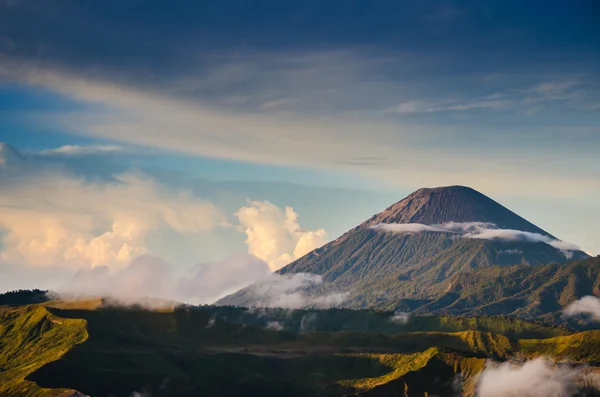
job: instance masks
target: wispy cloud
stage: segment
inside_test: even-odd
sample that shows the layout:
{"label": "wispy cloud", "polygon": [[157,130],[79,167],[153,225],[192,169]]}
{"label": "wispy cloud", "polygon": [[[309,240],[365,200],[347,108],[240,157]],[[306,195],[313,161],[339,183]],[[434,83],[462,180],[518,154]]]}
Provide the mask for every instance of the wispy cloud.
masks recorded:
{"label": "wispy cloud", "polygon": [[510,103],[502,100],[485,98],[479,98],[481,99],[466,100],[453,99],[441,101],[414,100],[406,101],[385,110],[385,112],[390,113],[408,114],[415,113],[424,113],[448,111],[464,111],[476,109],[486,109],[501,110],[509,107]]}
{"label": "wispy cloud", "polygon": [[[508,110],[522,112],[529,112],[540,104],[561,101],[569,101],[574,102],[578,100],[577,106],[586,106],[587,101],[583,101],[583,90],[580,83],[574,80],[558,81],[543,82],[524,89],[509,89],[478,97],[460,97],[445,99],[422,99],[405,101],[384,110],[385,113],[411,114],[441,112],[461,112],[475,110],[491,110],[495,111]],[[587,99],[593,101],[593,97]]]}
{"label": "wispy cloud", "polygon": [[[490,125],[459,125],[419,120],[410,122],[379,110],[393,101],[406,83],[399,81],[389,83],[381,80],[381,71],[402,63],[400,59],[375,56],[351,50],[281,53],[238,54],[220,59],[197,75],[177,76],[183,83],[167,79],[159,86],[138,82],[133,78],[123,83],[102,74],[88,75],[37,63],[5,58],[0,71],[6,78],[36,87],[45,87],[92,106],[40,118],[39,123],[51,123],[72,134],[206,157],[289,166],[298,166],[347,172],[359,172],[362,176],[408,187],[461,183],[494,192],[518,191],[523,195],[556,194],[557,183],[567,186],[560,194],[584,190],[600,190],[600,181],[595,173],[577,164],[591,155],[590,146],[581,142],[598,139],[593,127],[583,129],[555,126],[544,128],[502,128]],[[501,110],[508,99],[494,94],[480,97],[443,100],[415,100],[404,94],[409,99],[401,101],[400,112],[432,112],[437,109],[460,110],[483,108]],[[270,112],[260,110],[260,105],[282,98],[294,100],[285,111]],[[514,161],[498,163],[498,158],[506,157],[505,149],[528,164],[524,168]],[[569,169],[557,166],[558,161],[572,160],[571,154],[576,148],[580,155],[570,163]],[[386,158],[381,162],[350,160],[358,158]],[[525,145],[513,145],[517,142],[536,142],[535,148]],[[179,87],[197,87],[192,94]],[[481,175],[495,174],[493,183]],[[211,97],[201,96],[206,92],[219,93]]]}
{"label": "wispy cloud", "polygon": [[373,229],[402,234],[411,234],[427,232],[446,233],[459,236],[463,238],[474,239],[511,241],[521,241],[535,243],[545,243],[561,251],[568,258],[573,257],[573,251],[581,251],[580,247],[574,244],[562,241],[542,234],[524,231],[509,229],[501,229],[491,223],[475,222],[457,223],[453,222],[439,225],[428,225],[415,223],[401,224],[378,224],[370,227]]}
{"label": "wispy cloud", "polygon": [[46,149],[39,152],[39,154],[43,155],[54,156],[80,156],[102,154],[118,153],[126,151],[123,147],[119,145],[91,145],[87,146],[75,145],[67,145],[52,149]]}
{"label": "wispy cloud", "polygon": [[121,269],[111,269],[105,266],[92,269],[82,269],[70,281],[55,289],[52,293],[64,299],[98,297],[111,298],[113,304],[131,305],[138,304],[157,307],[158,306],[171,305],[175,302],[198,304],[209,304],[222,297],[269,276],[270,270],[265,262],[249,255],[238,255],[219,261],[200,264],[193,269],[183,274],[178,274],[171,265],[159,258],[145,255],[137,258]]}
{"label": "wispy cloud", "polygon": [[316,294],[307,292],[310,288],[323,285],[324,281],[320,275],[305,273],[299,273],[288,275],[280,275],[276,273],[272,273],[271,275],[251,285],[244,292],[244,299],[248,301],[252,307],[273,307],[293,309],[306,308],[326,308],[337,307],[341,305],[347,300],[349,293],[344,293]]}

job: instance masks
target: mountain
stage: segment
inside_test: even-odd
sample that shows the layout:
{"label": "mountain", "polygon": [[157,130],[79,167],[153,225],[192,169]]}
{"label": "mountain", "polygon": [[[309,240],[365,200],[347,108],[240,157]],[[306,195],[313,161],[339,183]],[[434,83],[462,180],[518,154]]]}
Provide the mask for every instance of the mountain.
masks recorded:
{"label": "mountain", "polygon": [[[521,266],[527,268],[588,258],[587,254],[562,242],[547,232],[516,214],[490,198],[468,187],[452,186],[421,189],[370,218],[335,240],[291,263],[278,272],[282,275],[309,273],[321,275],[325,282],[310,289],[307,293],[316,295],[336,292],[350,294],[343,306],[351,308],[376,308],[412,310],[456,290],[448,281],[486,268]],[[218,304],[252,306],[257,299],[255,286],[250,286],[219,301]]]}

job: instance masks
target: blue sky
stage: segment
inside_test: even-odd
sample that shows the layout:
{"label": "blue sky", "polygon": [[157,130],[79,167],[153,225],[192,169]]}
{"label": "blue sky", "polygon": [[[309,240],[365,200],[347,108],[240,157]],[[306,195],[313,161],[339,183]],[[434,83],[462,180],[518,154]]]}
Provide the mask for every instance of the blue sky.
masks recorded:
{"label": "blue sky", "polygon": [[[40,261],[53,266],[77,240],[89,259],[92,241],[127,221],[134,225],[118,238],[136,238],[139,246],[183,267],[252,250],[247,231],[259,226],[241,225],[240,208],[253,208],[273,222],[285,215],[286,204],[298,214],[299,230],[288,233],[271,254],[279,258],[309,233],[324,229],[329,240],[419,187],[459,184],[468,185],[489,195],[550,232],[599,254],[600,132],[600,6],[594,1],[252,1],[180,1],[167,7],[162,1],[70,1],[4,0],[0,2],[0,141],[8,142],[59,182],[51,186],[68,186],[95,196],[116,190],[132,200],[142,194],[187,208],[197,208],[204,199],[225,215],[208,228],[173,221],[156,201],[157,218],[141,219],[134,209],[117,211],[91,199],[77,211],[85,228],[72,228],[57,211],[61,201],[32,200],[31,219],[48,219],[48,233],[35,237],[30,230],[11,231],[6,221],[4,246],[20,247],[10,261],[26,262],[27,239],[38,242],[55,259]],[[16,200],[48,193],[22,190],[39,179],[39,170],[5,182]],[[109,235],[113,249],[132,243]],[[101,251],[106,265],[117,256]],[[272,202],[278,210],[257,203]]]}

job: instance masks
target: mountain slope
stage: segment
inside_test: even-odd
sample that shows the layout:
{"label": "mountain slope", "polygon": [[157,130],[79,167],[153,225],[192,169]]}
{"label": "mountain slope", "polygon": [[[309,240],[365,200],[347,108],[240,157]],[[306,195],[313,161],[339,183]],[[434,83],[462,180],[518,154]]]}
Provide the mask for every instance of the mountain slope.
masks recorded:
{"label": "mountain slope", "polygon": [[[311,289],[309,293],[318,295],[333,292],[349,292],[349,300],[343,305],[352,308],[382,307],[389,310],[403,306],[398,303],[403,299],[437,300],[443,294],[439,287],[450,288],[446,281],[457,275],[495,266],[507,267],[514,266],[534,267],[546,264],[563,263],[570,259],[585,259],[588,255],[578,250],[569,251],[559,250],[562,244],[550,234],[482,194],[468,187],[452,186],[432,189],[420,189],[331,242],[282,268],[279,274],[311,273],[321,275],[326,283]],[[224,305],[252,305],[257,291],[251,286],[217,302]],[[468,233],[460,234],[444,225],[451,223],[465,231],[477,227],[496,233],[491,237],[481,238]],[[406,225],[409,231],[396,233],[380,229],[381,225],[394,227]]]}

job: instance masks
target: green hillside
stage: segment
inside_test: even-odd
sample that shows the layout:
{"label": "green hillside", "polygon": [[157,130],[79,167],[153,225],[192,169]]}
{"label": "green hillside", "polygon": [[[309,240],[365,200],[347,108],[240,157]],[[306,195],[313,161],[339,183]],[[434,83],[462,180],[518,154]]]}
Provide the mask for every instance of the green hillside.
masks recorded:
{"label": "green hillside", "polygon": [[[389,320],[391,313],[372,311],[329,310],[325,311],[306,310],[290,311],[279,309],[256,311],[227,307],[183,307],[172,310],[157,311],[103,306],[97,299],[79,302],[51,302],[14,308],[4,307],[1,323],[0,396],[72,396],[74,390],[95,397],[130,397],[135,391],[153,396],[324,396],[397,396],[453,395],[458,374],[463,381],[459,384],[461,395],[473,396],[477,374],[483,369],[487,359],[504,360],[514,357],[545,355],[562,359],[570,357],[579,362],[594,365],[598,363],[600,332],[571,333],[566,329],[500,317],[413,317],[404,324],[395,324]],[[267,329],[272,321],[280,321],[284,330]],[[313,328],[301,329],[309,321]]]}
{"label": "green hillside", "polygon": [[81,319],[69,319],[58,317],[47,311],[43,306],[31,305],[15,309],[3,309],[0,320],[0,395],[8,397],[37,396],[67,396],[74,392],[65,389],[51,390],[40,388],[26,378],[43,366],[58,359],[74,346],[85,341],[88,336],[85,321]]}

